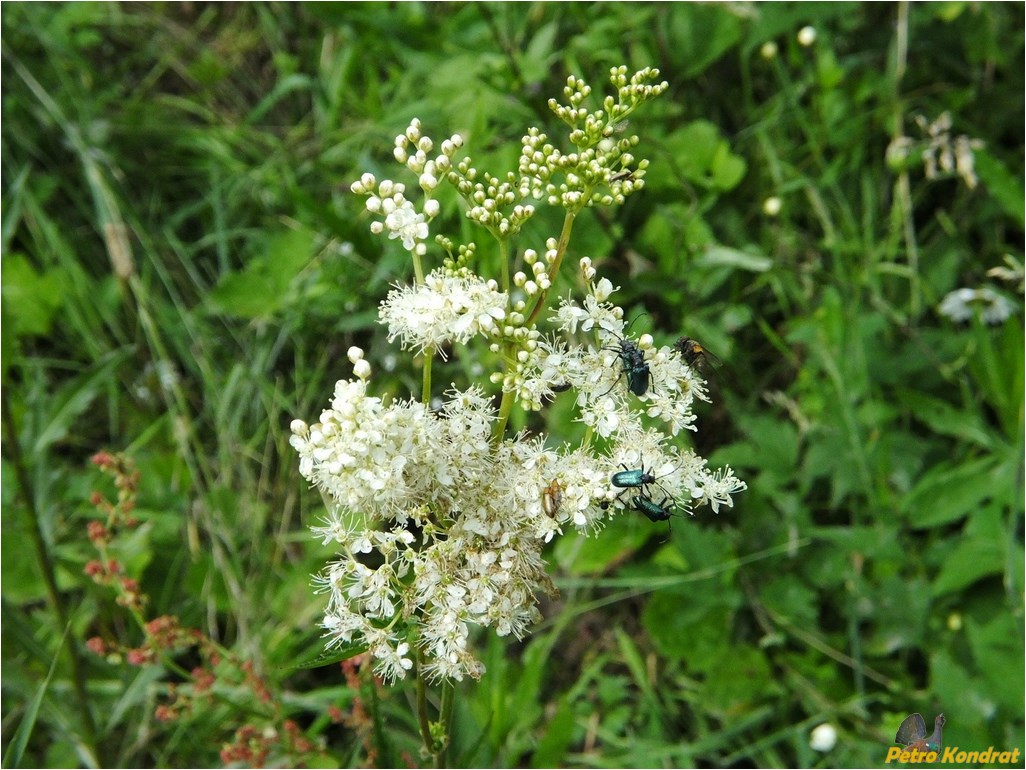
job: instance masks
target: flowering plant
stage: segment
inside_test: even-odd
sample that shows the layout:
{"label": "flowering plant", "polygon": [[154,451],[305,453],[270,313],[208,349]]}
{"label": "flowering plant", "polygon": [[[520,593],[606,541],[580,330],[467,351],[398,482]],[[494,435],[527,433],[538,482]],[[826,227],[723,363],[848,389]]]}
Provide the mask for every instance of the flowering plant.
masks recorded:
{"label": "flowering plant", "polygon": [[[358,347],[348,351],[355,377],[337,382],[331,403],[312,426],[295,419],[290,440],[300,457],[300,473],[324,493],[330,509],[315,533],[339,552],[315,582],[329,596],[323,623],[329,646],[370,652],[378,674],[391,682],[414,672],[419,682],[482,677],[484,670],[470,643],[471,625],[493,627],[498,635],[522,638],[539,618],[537,593],[554,590],[541,554],[544,545],[568,529],[597,534],[608,517],[632,510],[658,522],[708,504],[716,512],[746,486],[728,469],[710,470],[702,457],[673,443],[682,430],[695,430],[694,399],[708,400],[693,341],[658,347],[650,334],[631,340],[622,309],[610,301],[615,289],[586,256],[577,262],[582,298],[563,297],[551,308],[549,294],[566,257],[575,219],[586,206],[614,206],[642,188],[648,162],[633,155],[640,138],[622,135],[626,120],[640,105],[667,89],[654,69],[644,69],[629,78],[623,66],[610,71],[615,92],[595,111],[584,106],[592,88],[571,76],[564,90],[568,103],[548,102],[555,115],[569,126],[570,151],[565,153],[534,127],[523,138],[518,170],[499,178],[476,169],[469,158],[453,160],[463,141],[457,134],[436,147],[416,119],[395,141],[395,159],[418,177],[420,195],[408,197],[406,185],[365,174],[351,186],[373,216],[372,231],[400,241],[412,257],[416,283],[394,288],[380,305],[380,322],[388,327],[388,339],[423,356],[421,399],[387,401],[371,394],[371,366]],[[476,242],[459,245],[440,235],[434,239],[445,259],[425,273],[431,223],[441,211],[434,193],[445,182],[467,203],[466,215],[495,239],[501,263],[500,276],[480,276]],[[498,407],[480,385],[451,386],[433,410],[432,361],[457,345],[486,344],[501,364],[489,380],[502,388]],[[506,433],[512,409],[535,411],[566,390],[572,390],[585,434],[579,445],[554,446],[538,435]],[[532,199],[565,209],[563,230],[540,250],[523,249],[523,270],[511,273],[516,237],[535,211]],[[444,740],[420,714],[426,747],[437,754]]]}

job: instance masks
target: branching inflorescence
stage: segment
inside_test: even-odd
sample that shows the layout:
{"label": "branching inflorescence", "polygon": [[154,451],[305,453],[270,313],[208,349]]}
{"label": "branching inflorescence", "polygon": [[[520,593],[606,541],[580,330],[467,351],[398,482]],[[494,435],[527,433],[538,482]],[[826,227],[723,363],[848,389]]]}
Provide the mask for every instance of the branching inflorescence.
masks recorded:
{"label": "branching inflorescence", "polygon": [[[395,142],[394,158],[417,176],[422,195],[411,201],[403,184],[365,174],[351,187],[374,217],[371,230],[400,241],[414,261],[416,284],[394,288],[380,305],[380,321],[388,327],[388,339],[424,357],[424,385],[421,399],[385,401],[371,394],[371,367],[357,347],[349,351],[355,377],[337,382],[332,402],[313,425],[294,420],[291,443],[300,456],[300,473],[323,492],[331,507],[315,534],[339,552],[315,582],[328,597],[323,625],[330,646],[368,649],[385,679],[403,678],[416,664],[418,676],[433,680],[481,676],[484,670],[469,641],[471,625],[491,627],[501,636],[523,637],[538,619],[537,594],[553,589],[540,551],[553,537],[573,528],[588,535],[600,531],[607,516],[639,510],[655,520],[706,505],[717,511],[746,486],[728,469],[710,470],[702,457],[673,443],[682,430],[695,430],[694,399],[708,400],[701,372],[671,346],[657,346],[650,334],[631,340],[622,309],[609,301],[615,290],[585,256],[576,262],[583,298],[563,297],[546,314],[548,295],[565,257],[575,218],[587,206],[613,206],[643,187],[647,162],[634,156],[639,137],[624,135],[627,119],[641,104],[666,90],[655,70],[645,69],[628,78],[622,66],[611,71],[616,93],[593,112],[584,105],[592,89],[577,77],[567,80],[565,106],[550,100],[552,111],[569,126],[572,150],[564,153],[533,127],[524,137],[517,171],[498,178],[475,168],[469,158],[453,160],[463,141],[457,135],[441,143],[439,155],[416,119]],[[503,274],[486,278],[475,271],[476,244],[457,245],[441,235],[434,240],[445,256],[435,270],[423,272],[431,224],[440,211],[434,195],[441,183],[451,184],[467,204],[466,215],[497,239]],[[447,349],[476,343],[487,345],[501,363],[489,380],[503,392],[498,407],[479,385],[447,390],[440,409],[431,409],[431,361]],[[543,436],[506,435],[507,420],[514,406],[533,412],[567,389],[576,397],[577,418],[588,427],[581,445],[552,447]],[[565,209],[564,229],[539,250],[523,249],[524,270],[510,275],[513,241],[535,210],[529,199]],[[644,469],[632,486],[613,485],[612,476],[626,469]]]}

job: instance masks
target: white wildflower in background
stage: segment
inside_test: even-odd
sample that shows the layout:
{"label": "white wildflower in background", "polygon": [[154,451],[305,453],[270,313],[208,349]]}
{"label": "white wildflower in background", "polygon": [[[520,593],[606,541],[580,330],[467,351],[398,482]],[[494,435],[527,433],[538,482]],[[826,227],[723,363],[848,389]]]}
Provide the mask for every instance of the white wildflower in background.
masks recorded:
{"label": "white wildflower in background", "polygon": [[944,112],[935,121],[929,122],[924,116],[915,116],[916,123],[927,137],[927,143],[921,152],[927,180],[949,175],[953,173],[960,177],[969,189],[974,189],[978,183],[975,168],[974,151],[980,149],[984,146],[982,141],[963,135],[952,137],[950,132],[952,125],[950,112]]}
{"label": "white wildflower in background", "polygon": [[999,324],[1003,322],[1016,311],[1016,306],[1005,297],[988,286],[977,289],[961,288],[948,293],[938,306],[938,312],[956,322],[964,322],[970,320],[977,311],[983,319],[987,324]]}
{"label": "white wildflower in background", "polygon": [[831,751],[835,746],[837,742],[837,730],[832,724],[826,723],[822,723],[812,730],[809,740],[809,746],[815,751],[823,753]]}
{"label": "white wildflower in background", "polygon": [[[647,161],[633,156],[639,138],[622,134],[635,107],[666,89],[647,68],[628,79],[623,67],[610,71],[616,94],[593,113],[582,106],[592,89],[573,77],[564,91],[568,104],[549,105],[569,126],[574,152],[561,152],[536,128],[523,137],[519,170],[498,178],[476,168],[469,158],[452,161],[463,141],[457,135],[441,143],[439,155],[416,118],[395,140],[394,159],[416,177],[419,201],[408,198],[405,184],[364,174],[350,189],[365,198],[372,231],[398,241],[411,253],[417,282],[392,289],[379,307],[379,321],[388,328],[388,340],[424,356],[422,401],[380,398],[371,394],[371,366],[357,347],[349,351],[354,377],[337,382],[333,399],[314,424],[294,420],[290,442],[299,456],[299,470],[327,499],[330,508],[311,532],[336,555],[315,579],[316,590],[328,596],[322,625],[329,648],[352,647],[370,652],[378,675],[391,682],[413,673],[433,680],[477,678],[485,671],[470,642],[473,626],[492,627],[498,635],[523,638],[539,619],[538,594],[554,590],[541,555],[544,544],[571,530],[592,536],[614,515],[644,515],[655,521],[732,505],[732,495],[746,489],[729,468],[710,470],[703,458],[674,444],[681,431],[695,431],[694,400],[708,400],[703,379],[680,350],[657,344],[650,334],[632,337],[622,309],[611,302],[615,287],[585,257],[578,262],[579,276],[587,288],[580,301],[566,295],[552,312],[546,302],[566,249],[566,237],[546,239],[544,252],[526,249],[519,273],[503,267],[501,283],[473,270],[476,244],[456,245],[440,235],[435,241],[447,254],[443,267],[424,273],[429,224],[440,210],[434,193],[442,183],[451,184],[467,205],[467,216],[501,241],[517,233],[534,212],[527,195],[566,208],[569,224],[585,206],[611,205],[642,188]],[[501,406],[476,386],[448,388],[443,397],[432,396],[430,361],[450,347],[470,344],[479,337],[502,367],[487,378],[501,387]],[[580,445],[548,446],[543,435],[505,434],[512,406],[535,412],[566,391],[588,433]]]}

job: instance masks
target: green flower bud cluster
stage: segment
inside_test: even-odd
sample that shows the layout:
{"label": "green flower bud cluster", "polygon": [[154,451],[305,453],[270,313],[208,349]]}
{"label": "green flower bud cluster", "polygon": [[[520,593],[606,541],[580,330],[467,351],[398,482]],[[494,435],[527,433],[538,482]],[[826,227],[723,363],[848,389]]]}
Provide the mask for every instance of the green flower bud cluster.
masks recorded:
{"label": "green flower bud cluster", "polygon": [[639,105],[663,92],[669,85],[665,82],[650,84],[659,74],[658,69],[646,68],[627,78],[625,66],[612,68],[610,80],[617,89],[616,97],[606,96],[601,110],[590,111],[583,105],[591,93],[591,87],[580,78],[570,76],[564,89],[568,104],[560,104],[554,99],[549,99],[549,107],[557,117],[571,128],[569,139],[577,151],[565,154],[549,142],[546,134],[533,127],[523,139],[519,168],[521,176],[521,192],[576,213],[586,206],[622,204],[628,195],[641,188],[648,160],[636,158],[632,151],[640,142],[637,135],[620,136],[628,124],[627,119]]}

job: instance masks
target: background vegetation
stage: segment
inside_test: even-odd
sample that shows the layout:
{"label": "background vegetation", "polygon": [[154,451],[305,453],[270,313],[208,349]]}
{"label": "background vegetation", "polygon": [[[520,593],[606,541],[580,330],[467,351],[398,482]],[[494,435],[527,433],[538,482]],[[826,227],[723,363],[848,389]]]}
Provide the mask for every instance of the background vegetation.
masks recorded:
{"label": "background vegetation", "polygon": [[[526,126],[555,127],[544,102],[575,72],[601,91],[610,65],[659,66],[671,89],[631,122],[652,165],[645,190],[620,210],[581,217],[573,247],[623,287],[621,300],[662,343],[686,332],[723,359],[709,374],[714,401],[701,415],[697,449],[749,481],[735,508],[662,527],[623,516],[598,538],[562,540],[549,557],[562,596],[543,610],[547,622],[521,646],[482,637],[489,672],[458,701],[455,760],[485,766],[878,766],[903,716],[947,714],[945,743],[969,750],[1023,746],[1023,285],[986,274],[1008,255],[1023,260],[1023,4],[462,4],[4,4],[3,51],[3,733],[6,766],[210,766],[225,762],[348,766],[418,763],[407,690],[379,688],[353,668],[295,669],[320,649],[310,577],[328,555],[307,533],[322,505],[301,481],[287,439],[292,417],[316,418],[337,379],[351,373],[345,350],[359,343],[395,395],[416,392],[419,376],[375,324],[376,304],[411,268],[398,244],[371,238],[348,184],[364,170],[391,177],[391,139],[416,115],[433,137],[464,132],[469,153],[492,172],[511,166]],[[92,490],[114,499],[114,485],[88,461],[101,448],[130,455],[140,474],[132,526],[106,546],[149,603],[125,608],[125,593],[83,574],[98,552],[86,528],[102,517]],[[953,134],[977,138],[975,190],[954,172],[927,180],[917,152],[929,138],[914,121],[949,111]],[[953,322],[936,311],[948,291],[989,285],[1016,305],[1005,323]],[[143,644],[141,623],[169,615],[207,639],[140,662],[126,650]],[[828,754],[809,748],[810,729],[830,722],[839,738]],[[578,429],[558,399],[545,418],[556,437]],[[905,166],[886,163],[888,146],[905,134],[917,147]],[[480,362],[467,355],[435,375],[465,381]],[[553,233],[558,214],[536,218],[523,247]],[[474,237],[450,200],[451,227]],[[795,37],[808,24],[817,34],[809,47]],[[94,636],[125,648],[88,649]]]}

